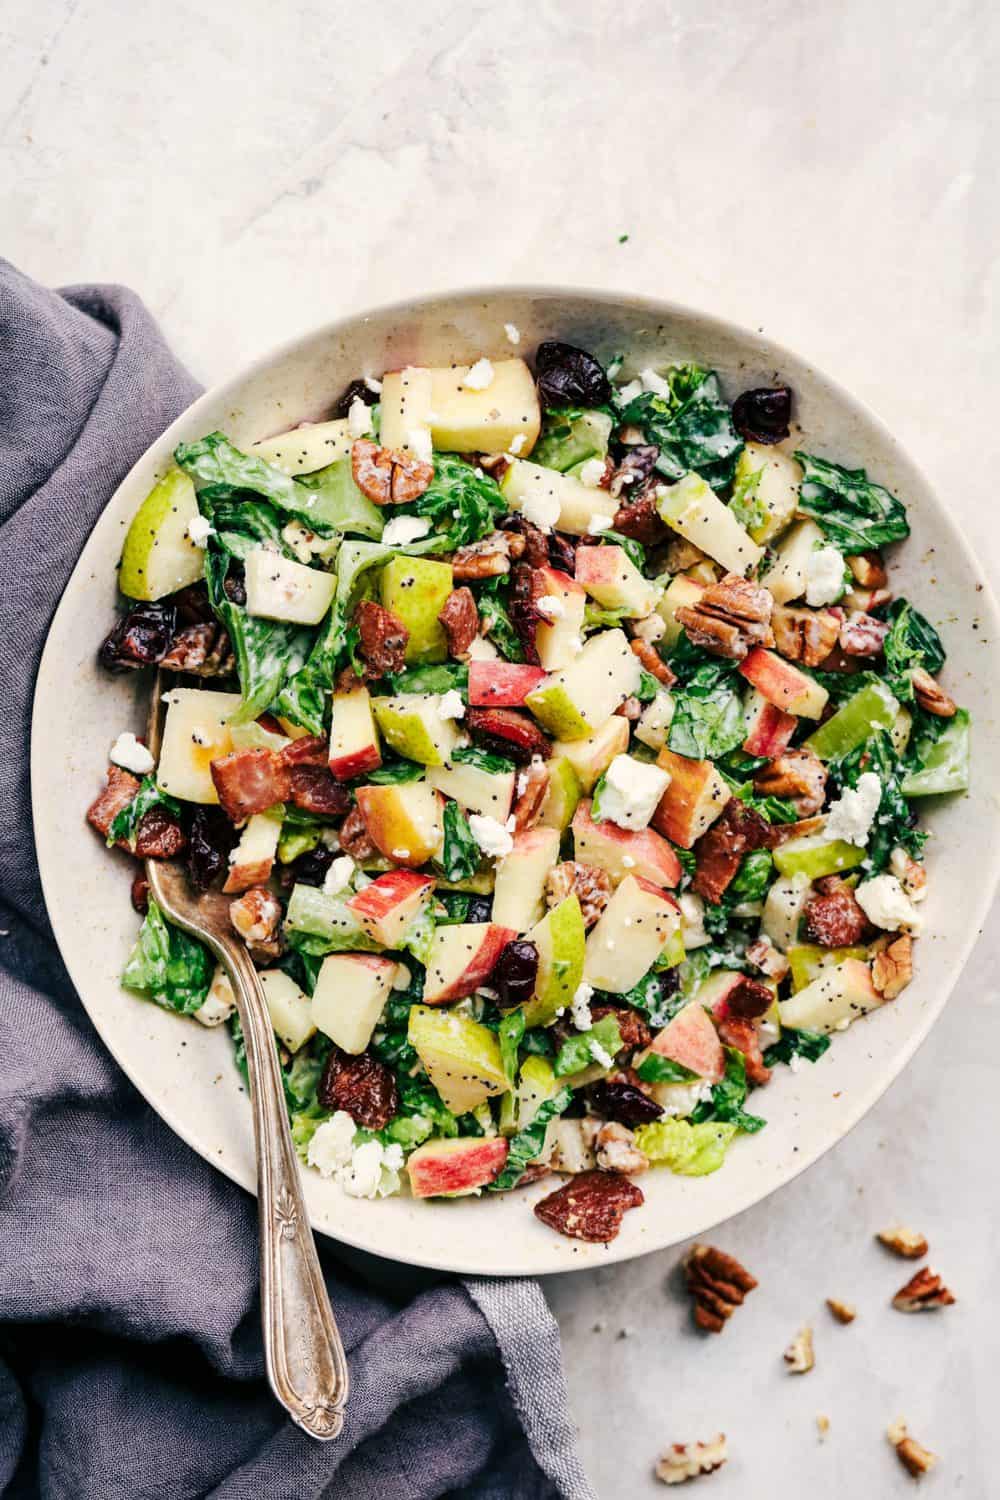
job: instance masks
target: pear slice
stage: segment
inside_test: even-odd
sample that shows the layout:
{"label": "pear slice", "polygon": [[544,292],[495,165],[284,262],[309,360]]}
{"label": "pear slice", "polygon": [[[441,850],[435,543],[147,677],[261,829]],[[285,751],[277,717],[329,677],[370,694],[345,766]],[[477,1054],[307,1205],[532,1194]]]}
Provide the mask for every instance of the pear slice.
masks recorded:
{"label": "pear slice", "polygon": [[154,601],[196,582],[204,573],[204,552],[188,536],[188,526],[199,514],[193,481],[179,469],[172,467],[154,487],[139,508],[130,526],[123,546],[119,576],[119,589],[130,599]]}

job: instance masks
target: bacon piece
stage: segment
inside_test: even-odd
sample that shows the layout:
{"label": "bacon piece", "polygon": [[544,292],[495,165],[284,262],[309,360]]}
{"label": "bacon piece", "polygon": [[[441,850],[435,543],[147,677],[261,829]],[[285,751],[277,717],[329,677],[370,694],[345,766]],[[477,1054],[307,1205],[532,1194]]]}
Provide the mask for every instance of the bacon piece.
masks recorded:
{"label": "bacon piece", "polygon": [[220,804],[233,822],[242,822],[247,818],[289,798],[291,793],[291,774],[279,752],[263,748],[235,750],[211,762],[210,769]]}
{"label": "bacon piece", "polygon": [[401,504],[413,501],[427,490],[434,478],[433,465],[415,458],[406,451],[382,447],[367,439],[358,439],[352,444],[351,462],[354,481],[365,496],[376,505]]}
{"label": "bacon piece", "polygon": [[438,617],[446,635],[449,655],[458,660],[466,659],[473,643],[479,634],[480,620],[474,596],[468,586],[451,591]]}
{"label": "bacon piece", "polygon": [[395,614],[374,601],[361,601],[354,610],[353,623],[358,629],[360,638],[356,654],[365,662],[365,680],[374,681],[386,675],[402,672],[405,664],[405,654],[409,636],[409,630]]}
{"label": "bacon piece", "polygon": [[642,667],[666,687],[672,686],[677,680],[676,676],[660,655],[653,644],[635,636],[630,642],[631,649],[638,659]]}
{"label": "bacon piece", "polygon": [[535,1205],[534,1212],[541,1221],[565,1236],[598,1243],[608,1243],[617,1237],[625,1211],[643,1204],[644,1196],[641,1190],[624,1177],[599,1171],[583,1172]]}
{"label": "bacon piece", "polygon": [[523,764],[528,764],[535,755],[547,760],[551,754],[551,744],[542,730],[525,714],[513,709],[476,707],[467,709],[465,724],[473,739],[486,748]]}
{"label": "bacon piece", "polygon": [[86,814],[87,820],[106,839],[112,823],[117,815],[132,802],[139,790],[141,782],[135,777],[115,764],[110,764],[107,773],[107,784],[91,805]]}
{"label": "bacon piece", "polygon": [[825,798],[828,771],[817,756],[808,748],[788,749],[757,771],[753,779],[755,791],[762,796],[774,796],[792,802],[800,816],[807,817],[819,811]]}
{"label": "bacon piece", "polygon": [[289,742],[279,753],[284,764],[291,768],[303,765],[321,767],[327,766],[329,755],[329,747],[325,736],[306,735]]}
{"label": "bacon piece", "polygon": [[732,796],[720,817],[695,843],[696,873],[692,884],[694,891],[712,904],[718,903],[735,876],[744,854],[770,845],[770,826],[760,813],[749,807],[738,798]]}
{"label": "bacon piece", "polygon": [[290,788],[290,800],[299,808],[318,815],[338,816],[346,812],[350,804],[350,795],[344,787],[337,783],[327,766],[308,763],[294,766],[291,771]]}
{"label": "bacon piece", "polygon": [[764,1062],[757,1028],[753,1021],[731,1016],[718,1021],[718,1033],[722,1043],[741,1052],[745,1058],[746,1076],[749,1082],[756,1086],[765,1085],[770,1079],[771,1071]]}
{"label": "bacon piece", "polygon": [[853,611],[844,622],[839,629],[839,646],[845,654],[855,657],[875,657],[881,654],[888,629],[888,623],[877,619],[865,612]]}

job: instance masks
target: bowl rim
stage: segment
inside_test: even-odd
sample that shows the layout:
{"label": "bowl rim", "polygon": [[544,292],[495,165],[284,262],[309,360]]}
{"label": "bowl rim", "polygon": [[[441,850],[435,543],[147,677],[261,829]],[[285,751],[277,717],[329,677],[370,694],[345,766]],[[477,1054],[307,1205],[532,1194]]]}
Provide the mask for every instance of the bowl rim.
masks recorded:
{"label": "bowl rim", "polygon": [[[752,346],[780,370],[783,361],[806,366],[831,396],[854,414],[919,477],[949,547],[955,547],[979,584],[977,611],[989,619],[992,639],[1000,642],[1000,612],[992,586],[964,534],[922,468],[875,410],[812,360],[763,332],[696,306],[642,294],[553,282],[474,284],[370,305],[285,339],[230,376],[208,387],[138,456],[106,502],[85,541],[70,579],[108,510],[154,450],[173,451],[175,432],[189,427],[200,411],[232,400],[246,384],[297,353],[381,316],[426,313],[437,306],[458,301],[559,298],[606,307],[646,311],[662,325],[677,319],[698,324],[729,339]],[[905,1069],[943,1011],[977,941],[1000,880],[1000,840],[968,901],[964,935],[952,955],[951,978],[928,1003],[875,1079],[853,1097],[838,1128],[826,1140],[788,1161],[769,1185],[739,1191],[734,1175],[734,1203],[722,1215],[711,1209],[703,1224],[681,1237],[706,1233],[784,1188],[843,1140],[875,1105]],[[209,1164],[254,1195],[257,1181],[204,1143],[182,1110],[151,1098],[133,1072],[126,1052],[113,1028],[103,1027],[86,1002],[86,985],[74,974],[73,943],[64,941],[60,902],[52,899],[52,867],[42,852],[38,830],[46,816],[40,801],[45,780],[35,729],[52,662],[54,625],[64,602],[61,597],[47,630],[32,696],[30,747],[31,810],[42,891],[57,946],[90,1021],[117,1064],[169,1128]],[[625,1261],[681,1242],[668,1231],[644,1243],[610,1242],[599,1261],[586,1258],[554,1266],[544,1254],[509,1268],[502,1260],[450,1261],[413,1252],[386,1257],[418,1267],[483,1275],[554,1275]],[[353,1217],[333,1230],[310,1215],[314,1230],[348,1246],[374,1254],[370,1237],[353,1233]]]}

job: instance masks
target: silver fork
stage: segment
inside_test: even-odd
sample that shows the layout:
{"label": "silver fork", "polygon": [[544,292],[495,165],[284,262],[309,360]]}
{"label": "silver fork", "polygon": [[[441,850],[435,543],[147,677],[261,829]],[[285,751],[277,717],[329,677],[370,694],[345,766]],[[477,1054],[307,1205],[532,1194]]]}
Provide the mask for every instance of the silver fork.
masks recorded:
{"label": "silver fork", "polygon": [[[280,1069],[262,984],[245,945],[235,937],[228,916],[229,899],[215,891],[196,896],[179,861],[146,860],[146,872],[151,895],[172,922],[207,945],[224,968],[232,985],[245,1039],[257,1161],[262,1322],[267,1376],[275,1396],[297,1424],[318,1440],[331,1440],[341,1432],[349,1386],[346,1357],[320,1268],[315,1243],[302,1196],[298,1163],[291,1138]],[[164,675],[157,671],[147,728],[147,747],[158,761],[164,720]]]}

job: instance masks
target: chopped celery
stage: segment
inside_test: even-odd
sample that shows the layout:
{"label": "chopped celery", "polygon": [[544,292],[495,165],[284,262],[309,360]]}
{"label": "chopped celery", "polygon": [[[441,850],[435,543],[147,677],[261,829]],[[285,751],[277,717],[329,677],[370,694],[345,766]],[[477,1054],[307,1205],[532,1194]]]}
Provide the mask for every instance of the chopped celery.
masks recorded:
{"label": "chopped celery", "polygon": [[875,730],[882,728],[889,730],[893,728],[899,708],[897,700],[884,684],[876,680],[868,683],[848,700],[804,742],[822,760],[838,759],[866,741]]}
{"label": "chopped celery", "polygon": [[921,769],[910,772],[902,782],[901,789],[905,797],[920,797],[967,790],[969,783],[969,758],[970,716],[967,710],[959,709],[937,738],[922,752],[923,747],[918,743],[917,752],[922,761]]}

